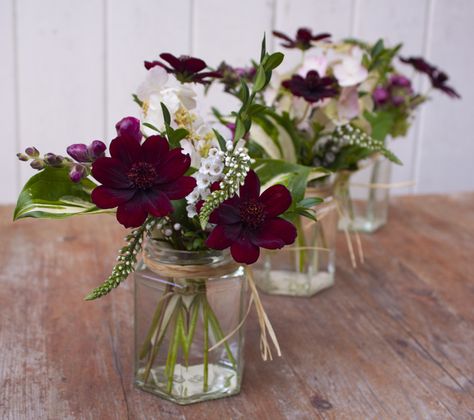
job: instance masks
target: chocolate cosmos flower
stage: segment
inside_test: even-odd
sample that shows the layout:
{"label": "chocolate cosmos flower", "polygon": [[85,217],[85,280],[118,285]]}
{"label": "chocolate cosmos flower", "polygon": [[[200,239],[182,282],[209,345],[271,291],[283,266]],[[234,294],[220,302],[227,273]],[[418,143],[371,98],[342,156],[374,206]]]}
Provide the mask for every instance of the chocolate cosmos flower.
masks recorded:
{"label": "chocolate cosmos flower", "polygon": [[111,142],[110,149],[111,157],[102,157],[94,162],[92,168],[92,174],[95,179],[102,184],[92,191],[92,201],[100,208],[106,209],[117,207],[117,220],[126,227],[137,227],[143,224],[149,214],[158,217],[166,216],[172,212],[173,208],[170,200],[182,199],[195,188],[196,182],[194,178],[184,175],[190,165],[190,156],[182,154],[181,149],[177,148],[170,150],[167,140],[159,135],[149,137],[142,145],[130,136],[119,136]]}
{"label": "chocolate cosmos flower", "polygon": [[290,193],[287,188],[282,185],[272,186],[260,195],[260,182],[255,172],[249,171],[244,184],[240,188],[240,194],[225,201],[212,213],[209,222],[216,225],[205,243],[209,248],[221,250],[230,247],[232,255],[236,262],[251,264],[257,261],[260,252],[259,248],[276,249],[294,243],[296,236],[296,230],[293,224],[277,216],[288,210],[292,200]]}
{"label": "chocolate cosmos flower", "polygon": [[291,91],[293,95],[304,98],[308,102],[312,103],[317,102],[323,99],[335,96],[338,92],[336,79],[332,77],[320,77],[317,71],[312,70],[307,73],[305,78],[299,75],[293,75],[291,79],[282,82],[282,86]]}
{"label": "chocolate cosmos flower", "polygon": [[193,82],[195,83],[208,84],[212,82],[206,78],[218,78],[222,75],[218,72],[202,72],[207,66],[205,62],[198,58],[183,55],[179,57],[176,57],[169,53],[163,53],[159,56],[169,64],[169,66],[159,61],[145,61],[145,68],[148,70],[156,66],[159,66],[163,68],[169,73],[173,73],[180,82],[185,83]]}
{"label": "chocolate cosmos flower", "polygon": [[449,96],[453,98],[460,98],[460,96],[455,90],[455,89],[445,84],[449,78],[446,73],[443,72],[436,67],[430,64],[420,57],[416,57],[404,58],[400,57],[400,60],[404,63],[412,65],[416,70],[427,75],[430,79],[433,88],[439,89],[445,93]]}
{"label": "chocolate cosmos flower", "polygon": [[283,33],[278,31],[273,31],[273,34],[275,37],[283,39],[285,41],[281,45],[286,48],[297,48],[303,51],[311,48],[312,46],[311,42],[323,40],[331,37],[330,33],[324,33],[313,35],[311,29],[305,28],[301,28],[297,30],[295,39],[291,39],[290,37]]}

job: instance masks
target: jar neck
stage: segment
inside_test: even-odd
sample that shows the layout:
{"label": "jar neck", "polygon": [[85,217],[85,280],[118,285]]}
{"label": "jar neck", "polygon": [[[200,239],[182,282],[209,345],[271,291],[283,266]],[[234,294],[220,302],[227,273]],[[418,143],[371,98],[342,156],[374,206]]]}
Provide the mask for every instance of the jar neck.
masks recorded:
{"label": "jar neck", "polygon": [[209,266],[226,264],[233,262],[229,251],[211,250],[195,251],[177,250],[170,247],[167,243],[153,239],[147,239],[144,250],[146,257],[158,263],[163,264],[188,266],[189,265],[205,265]]}

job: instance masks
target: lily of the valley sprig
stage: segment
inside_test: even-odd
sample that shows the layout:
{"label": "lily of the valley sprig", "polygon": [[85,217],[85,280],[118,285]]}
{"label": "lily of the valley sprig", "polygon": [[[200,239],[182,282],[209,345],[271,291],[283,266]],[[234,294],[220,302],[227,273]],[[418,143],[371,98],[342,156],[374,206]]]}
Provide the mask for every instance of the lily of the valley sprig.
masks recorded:
{"label": "lily of the valley sprig", "polygon": [[196,95],[192,84],[207,84],[210,79],[222,76],[220,72],[204,71],[207,66],[202,59],[184,56],[176,57],[168,53],[159,55],[167,64],[160,61],[146,62],[147,76],[133,96],[140,108],[141,118],[125,117],[116,124],[116,134],[107,149],[106,143],[96,139],[89,144],[76,143],[67,147],[67,157],[50,153],[42,156],[36,148],[31,147],[18,155],[21,161],[31,161],[31,166],[39,172],[28,181],[20,195],[15,212],[15,219],[27,217],[57,218],[98,213],[110,213],[126,228],[132,228],[119,252],[118,261],[108,279],[85,297],[90,301],[105,295],[120,284],[134,269],[144,238],[148,236],[178,250],[196,251],[229,248],[235,261],[246,264],[256,262],[260,248],[277,249],[294,242],[296,235],[295,227],[286,219],[294,206],[290,191],[282,185],[270,187],[260,195],[260,182],[255,172],[250,170],[251,162],[245,139],[250,129],[253,115],[263,108],[255,103],[256,98],[270,83],[272,71],[282,62],[282,53],[267,54],[264,41],[251,90],[244,81],[240,83],[242,106],[235,116],[232,129],[225,127],[222,133],[201,118],[196,109]]}

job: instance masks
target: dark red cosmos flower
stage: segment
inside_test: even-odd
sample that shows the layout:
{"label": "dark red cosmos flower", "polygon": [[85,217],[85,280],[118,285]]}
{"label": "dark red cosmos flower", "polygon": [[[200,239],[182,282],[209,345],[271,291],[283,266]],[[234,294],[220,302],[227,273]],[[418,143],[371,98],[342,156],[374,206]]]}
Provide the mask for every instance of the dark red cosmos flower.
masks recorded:
{"label": "dark red cosmos flower", "polygon": [[291,39],[290,37],[283,33],[278,31],[273,31],[273,34],[275,37],[283,39],[285,41],[281,45],[286,48],[297,48],[304,51],[311,48],[312,46],[311,42],[323,40],[331,37],[330,33],[325,33],[317,34],[313,35],[311,29],[305,28],[301,28],[297,30],[295,39]]}
{"label": "dark red cosmos flower", "polygon": [[282,86],[291,91],[293,95],[304,98],[308,102],[314,103],[326,98],[334,97],[338,92],[336,79],[332,77],[320,77],[317,71],[312,70],[307,73],[305,78],[299,75],[293,75],[291,79],[282,82]]}
{"label": "dark red cosmos flower", "polygon": [[185,197],[195,188],[196,182],[193,177],[183,176],[191,164],[190,156],[182,154],[181,148],[169,149],[168,141],[163,137],[156,135],[149,137],[142,145],[130,136],[119,136],[111,142],[110,149],[111,157],[102,157],[94,162],[92,168],[92,174],[95,179],[102,184],[94,189],[92,193],[92,201],[100,208],[106,209],[117,207],[117,220],[126,227],[137,227],[143,224],[149,214],[158,217],[166,216],[174,210],[170,200],[177,200]]}
{"label": "dark red cosmos flower", "polygon": [[260,247],[268,249],[277,249],[294,242],[297,234],[296,229],[293,224],[277,216],[288,210],[292,200],[290,193],[287,188],[282,185],[272,186],[260,195],[260,182],[255,172],[251,171],[247,175],[245,182],[240,188],[240,194],[225,201],[211,214],[209,222],[216,224],[205,244],[210,248],[221,250],[230,247],[233,258],[240,263],[252,264],[259,258]]}
{"label": "dark red cosmos flower", "polygon": [[194,57],[183,55],[177,57],[169,53],[163,53],[159,56],[169,64],[169,66],[159,61],[145,61],[145,68],[148,70],[156,66],[159,66],[163,68],[169,73],[173,73],[180,82],[185,83],[193,82],[195,83],[208,84],[212,82],[206,78],[221,78],[221,73],[214,71],[206,72],[202,72],[207,66],[203,60]]}
{"label": "dark red cosmos flower", "polygon": [[440,70],[436,67],[430,64],[420,57],[414,57],[406,58],[400,57],[400,60],[404,63],[412,65],[416,70],[427,75],[430,79],[431,83],[433,87],[442,91],[452,98],[460,98],[460,96],[455,89],[445,84],[449,78],[446,73]]}

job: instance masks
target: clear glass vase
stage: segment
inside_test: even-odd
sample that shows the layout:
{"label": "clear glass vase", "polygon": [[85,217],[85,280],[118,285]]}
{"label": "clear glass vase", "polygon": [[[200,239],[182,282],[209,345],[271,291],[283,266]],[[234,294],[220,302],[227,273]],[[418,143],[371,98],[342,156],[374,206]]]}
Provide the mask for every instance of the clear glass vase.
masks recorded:
{"label": "clear glass vase", "polygon": [[335,204],[328,186],[323,189],[308,188],[306,196],[326,197],[325,202],[314,207],[319,221],[315,222],[305,217],[300,217],[296,224],[298,231],[297,242],[293,245],[276,251],[264,250],[255,270],[255,278],[259,289],[266,293],[280,295],[309,297],[334,285],[335,263],[335,245],[337,229],[337,213]]}
{"label": "clear glass vase", "polygon": [[135,383],[137,387],[179,404],[187,404],[234,395],[240,391],[243,368],[243,353],[244,333],[243,328],[235,330],[242,320],[246,303],[247,285],[244,269],[232,262],[229,253],[220,251],[192,252],[169,249],[152,240],[147,243],[143,261],[139,263],[134,276],[135,280]]}
{"label": "clear glass vase", "polygon": [[345,172],[337,175],[336,186],[336,195],[339,202],[343,216],[339,219],[339,228],[342,230],[346,229],[359,232],[372,233],[381,227],[386,224],[388,216],[389,198],[390,189],[388,187],[391,175],[391,162],[384,157],[379,157],[370,161],[360,170],[353,172]]}

